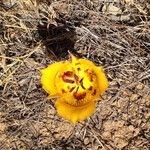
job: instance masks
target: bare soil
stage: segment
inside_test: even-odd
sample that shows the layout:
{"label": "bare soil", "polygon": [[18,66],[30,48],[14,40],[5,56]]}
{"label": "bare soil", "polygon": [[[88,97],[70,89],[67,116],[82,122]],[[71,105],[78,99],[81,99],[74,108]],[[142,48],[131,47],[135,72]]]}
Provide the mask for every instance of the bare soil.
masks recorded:
{"label": "bare soil", "polygon": [[[150,150],[150,143],[150,70],[150,4],[149,0],[89,0],[76,0],[72,1],[58,0],[1,0],[0,3],[0,150],[97,150]],[[39,70],[56,61],[63,61],[68,60],[68,50],[76,56],[88,59],[99,65],[103,65],[109,81],[109,88],[101,97],[97,105],[97,110],[93,116],[86,120],[75,125],[75,126],[68,121],[58,116],[54,104],[55,100],[47,100],[47,93],[42,89],[40,81],[41,76]]]}

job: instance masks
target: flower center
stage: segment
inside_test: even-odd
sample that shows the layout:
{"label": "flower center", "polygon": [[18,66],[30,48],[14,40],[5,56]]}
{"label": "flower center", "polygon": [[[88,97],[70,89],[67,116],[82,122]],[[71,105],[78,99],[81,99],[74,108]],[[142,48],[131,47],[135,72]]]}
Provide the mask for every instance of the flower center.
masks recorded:
{"label": "flower center", "polygon": [[81,69],[79,66],[76,68],[72,68],[72,70],[70,70],[60,73],[59,72],[58,78],[60,79],[56,81],[59,82],[60,82],[62,86],[60,87],[60,84],[59,87],[56,89],[60,89],[61,88],[61,94],[65,94],[72,95],[74,99],[78,102],[81,101],[86,98],[86,96],[90,95],[91,96],[95,96],[97,93],[96,89],[97,87],[97,82],[95,73],[91,70],[86,68],[85,69]]}

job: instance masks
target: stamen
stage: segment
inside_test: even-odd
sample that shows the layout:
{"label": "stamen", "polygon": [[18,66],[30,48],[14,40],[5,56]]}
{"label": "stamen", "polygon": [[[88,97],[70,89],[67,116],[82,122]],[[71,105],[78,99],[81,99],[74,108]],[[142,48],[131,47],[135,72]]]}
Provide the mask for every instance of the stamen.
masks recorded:
{"label": "stamen", "polygon": [[78,86],[76,90],[76,94],[78,92],[79,86]]}
{"label": "stamen", "polygon": [[82,78],[79,82],[82,88],[85,89],[86,89],[83,84],[83,79],[85,78]]}
{"label": "stamen", "polygon": [[79,79],[79,77],[75,74],[74,73],[74,78],[77,82]]}
{"label": "stamen", "polygon": [[72,87],[69,91],[71,93],[75,88],[76,87]]}
{"label": "stamen", "polygon": [[83,81],[81,84],[81,87],[85,90],[86,89],[83,84]]}
{"label": "stamen", "polygon": [[74,82],[74,80],[63,78],[63,81],[69,83],[73,84]]}

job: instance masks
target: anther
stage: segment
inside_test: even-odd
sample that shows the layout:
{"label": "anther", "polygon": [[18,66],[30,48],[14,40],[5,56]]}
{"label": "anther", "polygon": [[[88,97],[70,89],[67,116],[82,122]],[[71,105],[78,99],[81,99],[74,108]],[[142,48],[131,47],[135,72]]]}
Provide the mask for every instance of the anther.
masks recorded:
{"label": "anther", "polygon": [[74,78],[77,82],[79,79],[79,77],[75,74],[74,73]]}
{"label": "anther", "polygon": [[75,88],[76,87],[72,87],[69,91],[71,93]]}
{"label": "anther", "polygon": [[74,83],[74,80],[63,78],[63,81],[68,83],[72,83],[70,84]]}

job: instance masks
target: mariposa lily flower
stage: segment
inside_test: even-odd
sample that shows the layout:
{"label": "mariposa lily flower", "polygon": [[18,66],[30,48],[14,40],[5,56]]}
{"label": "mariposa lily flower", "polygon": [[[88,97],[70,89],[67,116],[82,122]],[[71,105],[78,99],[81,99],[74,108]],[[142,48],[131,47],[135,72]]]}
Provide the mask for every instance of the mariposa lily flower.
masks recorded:
{"label": "mariposa lily flower", "polygon": [[71,61],[60,62],[56,62],[50,65],[46,68],[42,70],[41,71],[42,74],[41,81],[43,88],[49,95],[49,98],[57,97],[57,99],[55,103],[55,106],[59,115],[67,119],[72,121],[74,124],[78,121],[81,121],[92,115],[95,111],[96,107],[96,101],[98,101],[100,97],[100,94],[104,92],[107,88],[108,86],[108,82],[106,77],[101,66],[95,66],[94,63],[88,60],[84,59],[78,59],[74,56],[71,53]]}

